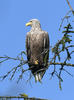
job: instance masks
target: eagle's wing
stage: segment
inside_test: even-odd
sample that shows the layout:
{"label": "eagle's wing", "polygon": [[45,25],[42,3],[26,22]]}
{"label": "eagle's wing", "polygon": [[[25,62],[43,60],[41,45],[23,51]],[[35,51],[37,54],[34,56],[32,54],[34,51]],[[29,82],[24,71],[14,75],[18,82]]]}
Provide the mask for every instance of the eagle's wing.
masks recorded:
{"label": "eagle's wing", "polygon": [[26,44],[27,54],[28,62],[30,59],[31,52],[30,47],[30,33],[28,31],[26,38]]}
{"label": "eagle's wing", "polygon": [[49,37],[48,33],[44,31],[44,38],[43,36],[44,40],[44,50],[48,51],[49,49]]}
{"label": "eagle's wing", "polygon": [[42,78],[44,74],[45,73],[47,68],[48,68],[48,64],[49,54],[49,47],[50,49],[49,45],[50,47],[49,34],[45,31],[44,30],[43,41],[43,48],[44,46],[43,52],[44,64],[45,68],[43,72],[41,74]]}
{"label": "eagle's wing", "polygon": [[48,66],[49,52],[49,36],[47,32],[44,32],[44,42],[43,40],[44,44],[44,54],[43,59],[44,57],[44,62],[45,66]]}

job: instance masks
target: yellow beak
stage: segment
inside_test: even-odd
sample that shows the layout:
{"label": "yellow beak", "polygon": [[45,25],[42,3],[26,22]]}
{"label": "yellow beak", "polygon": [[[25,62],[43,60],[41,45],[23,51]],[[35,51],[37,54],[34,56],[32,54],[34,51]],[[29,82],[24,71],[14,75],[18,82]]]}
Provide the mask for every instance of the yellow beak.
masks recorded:
{"label": "yellow beak", "polygon": [[28,22],[27,24],[26,22],[26,26],[28,26],[32,25],[32,22]]}

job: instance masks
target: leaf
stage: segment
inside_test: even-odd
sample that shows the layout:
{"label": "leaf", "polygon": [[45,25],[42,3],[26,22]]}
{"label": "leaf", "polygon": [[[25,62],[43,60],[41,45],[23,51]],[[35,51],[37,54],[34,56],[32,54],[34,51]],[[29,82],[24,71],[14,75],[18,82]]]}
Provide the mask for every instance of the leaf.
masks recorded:
{"label": "leaf", "polygon": [[69,61],[71,58],[70,54],[68,49],[66,49],[67,53],[67,57]]}
{"label": "leaf", "polygon": [[60,90],[62,90],[61,83],[59,80],[59,86]]}
{"label": "leaf", "polygon": [[58,52],[58,58],[60,62],[60,56]]}
{"label": "leaf", "polygon": [[65,43],[63,41],[62,43],[62,51],[64,51],[65,47]]}
{"label": "leaf", "polygon": [[22,56],[21,59],[22,60],[24,60]]}
{"label": "leaf", "polygon": [[28,94],[27,96],[24,92],[23,94],[18,94],[21,95],[23,97],[28,97]]}

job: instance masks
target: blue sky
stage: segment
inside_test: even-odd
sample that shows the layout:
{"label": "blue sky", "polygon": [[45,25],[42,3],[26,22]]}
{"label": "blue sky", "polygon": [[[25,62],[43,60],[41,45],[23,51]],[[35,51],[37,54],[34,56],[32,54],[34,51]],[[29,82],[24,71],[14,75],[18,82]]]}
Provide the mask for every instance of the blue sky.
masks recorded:
{"label": "blue sky", "polygon": [[[26,50],[25,47],[25,41],[26,33],[31,29],[27,27],[25,27],[25,23],[29,21],[30,19],[35,18],[39,19],[43,30],[46,30],[49,34],[50,38],[50,42],[52,46],[62,37],[61,32],[58,31],[61,20],[62,17],[65,16],[66,13],[69,9],[68,5],[66,2],[66,0],[29,0],[0,0],[0,56],[7,55],[12,57],[16,57],[21,51]],[[29,82],[27,83],[26,84],[26,79],[28,74],[23,77],[22,82],[21,80],[18,84],[16,83],[18,76],[17,78],[18,72],[15,77],[11,82],[9,79],[9,77],[3,81],[0,82],[0,95],[5,96],[18,95],[21,93],[26,93],[29,97],[33,97],[46,98],[50,100],[73,100],[74,96],[74,77],[71,77],[65,73],[63,73],[63,77],[64,83],[63,81],[62,86],[63,90],[61,92],[58,85],[58,79],[55,77],[54,76],[52,80],[49,80],[49,78],[50,68],[46,73],[42,80],[42,84],[34,82],[34,78],[33,77],[31,81],[32,87]],[[17,63],[10,61],[0,65],[0,75],[4,74],[11,69],[11,67],[15,65]],[[70,73],[73,73],[74,68],[67,68],[68,71],[70,71]],[[74,1],[69,2],[71,3],[71,4],[73,8],[74,2]],[[74,61],[72,60],[71,60],[72,64]]]}

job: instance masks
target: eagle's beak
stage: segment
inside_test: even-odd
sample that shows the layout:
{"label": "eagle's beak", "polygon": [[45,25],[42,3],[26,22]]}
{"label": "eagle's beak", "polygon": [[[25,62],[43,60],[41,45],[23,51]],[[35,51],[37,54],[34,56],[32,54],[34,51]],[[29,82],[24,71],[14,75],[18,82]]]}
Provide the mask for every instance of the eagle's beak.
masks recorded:
{"label": "eagle's beak", "polygon": [[26,22],[26,26],[31,26],[32,24],[32,22],[28,22],[27,24]]}

